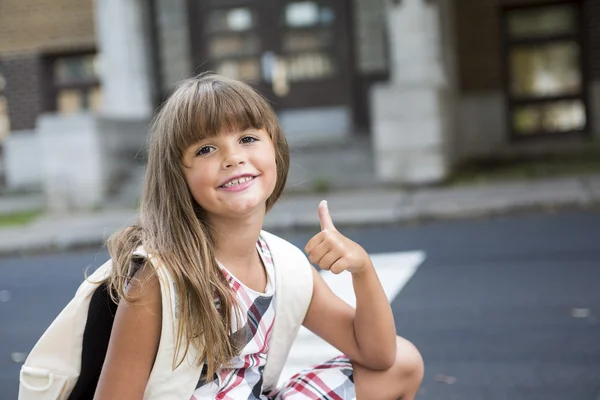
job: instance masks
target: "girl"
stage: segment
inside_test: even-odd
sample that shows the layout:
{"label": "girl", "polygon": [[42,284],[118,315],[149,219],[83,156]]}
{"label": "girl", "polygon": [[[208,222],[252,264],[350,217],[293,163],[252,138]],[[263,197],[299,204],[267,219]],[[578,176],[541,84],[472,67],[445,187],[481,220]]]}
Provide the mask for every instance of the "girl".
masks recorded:
{"label": "girl", "polygon": [[[119,303],[94,399],[168,398],[156,387],[172,385],[165,393],[180,391],[177,398],[206,399],[414,399],[423,375],[422,357],[412,344],[396,335],[391,309],[366,251],[336,230],[324,201],[317,207],[322,230],[310,240],[304,249],[310,261],[335,274],[351,272],[357,301],[355,310],[333,294],[318,273],[292,245],[261,230],[265,215],[282,193],[288,172],[289,154],[287,143],[272,109],[262,97],[244,83],[213,75],[185,80],[170,97],[156,116],[150,140],[148,166],[138,225],[119,231],[108,241],[113,264],[107,287]],[[345,354],[301,372],[279,387],[274,387],[296,332],[295,319]],[[193,385],[179,383],[181,367],[192,373]],[[164,300],[170,296],[175,305],[172,314],[164,313],[171,303]],[[174,354],[172,369],[160,365]],[[301,297],[308,299],[303,310]]]}

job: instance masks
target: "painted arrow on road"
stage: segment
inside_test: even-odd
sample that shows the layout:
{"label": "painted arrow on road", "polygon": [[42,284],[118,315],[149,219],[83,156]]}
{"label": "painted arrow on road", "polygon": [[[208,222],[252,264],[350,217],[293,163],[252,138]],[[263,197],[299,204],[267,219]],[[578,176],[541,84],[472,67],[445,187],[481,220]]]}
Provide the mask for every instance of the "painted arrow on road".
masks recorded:
{"label": "painted arrow on road", "polygon": [[[414,274],[425,259],[425,253],[420,251],[408,252],[385,253],[370,255],[389,302],[393,301],[398,294]],[[323,362],[340,354],[338,350],[302,326],[293,345],[280,378],[280,384],[301,370],[315,364]],[[353,290],[351,274],[347,273],[336,275],[323,271],[323,278],[335,294],[355,308],[356,301]]]}

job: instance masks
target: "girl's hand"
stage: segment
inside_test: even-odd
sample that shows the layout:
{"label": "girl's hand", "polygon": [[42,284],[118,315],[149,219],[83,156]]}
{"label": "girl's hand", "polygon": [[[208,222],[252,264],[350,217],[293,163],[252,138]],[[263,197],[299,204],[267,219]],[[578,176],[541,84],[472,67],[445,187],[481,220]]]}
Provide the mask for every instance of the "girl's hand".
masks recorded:
{"label": "girl's hand", "polygon": [[359,273],[372,266],[369,256],[363,248],[359,245],[338,232],[333,223],[329,213],[326,201],[321,201],[318,208],[318,213],[321,226],[321,231],[310,240],[305,247],[305,251],[308,255],[309,260],[324,270],[330,270],[333,274],[338,274],[346,270],[354,274]]}

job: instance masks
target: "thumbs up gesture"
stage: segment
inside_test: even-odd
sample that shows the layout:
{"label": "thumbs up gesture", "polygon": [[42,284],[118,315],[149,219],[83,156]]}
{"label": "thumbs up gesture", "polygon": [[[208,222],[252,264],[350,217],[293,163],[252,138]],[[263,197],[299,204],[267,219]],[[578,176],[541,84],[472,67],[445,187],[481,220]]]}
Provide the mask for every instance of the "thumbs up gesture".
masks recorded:
{"label": "thumbs up gesture", "polygon": [[321,226],[321,231],[309,240],[305,248],[308,257],[311,262],[318,265],[322,269],[329,270],[335,274],[338,274],[346,270],[352,273],[356,273],[360,272],[371,265],[370,258],[364,249],[358,244],[341,234],[335,227],[331,218],[326,201],[321,201],[318,207],[318,213]]}

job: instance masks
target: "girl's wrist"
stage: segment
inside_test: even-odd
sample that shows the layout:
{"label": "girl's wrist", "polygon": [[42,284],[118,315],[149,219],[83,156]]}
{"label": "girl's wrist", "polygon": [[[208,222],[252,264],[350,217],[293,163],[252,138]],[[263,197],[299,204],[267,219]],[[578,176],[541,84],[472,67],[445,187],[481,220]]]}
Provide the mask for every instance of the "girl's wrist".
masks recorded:
{"label": "girl's wrist", "polygon": [[374,272],[374,267],[370,259],[367,259],[362,266],[360,266],[350,271],[351,272],[353,277],[359,278],[371,272]]}

